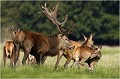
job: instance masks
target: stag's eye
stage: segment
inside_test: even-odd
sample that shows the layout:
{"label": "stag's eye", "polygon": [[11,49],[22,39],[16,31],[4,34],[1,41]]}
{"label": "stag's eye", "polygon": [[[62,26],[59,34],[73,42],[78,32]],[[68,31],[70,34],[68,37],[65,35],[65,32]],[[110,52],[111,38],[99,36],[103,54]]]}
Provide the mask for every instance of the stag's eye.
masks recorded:
{"label": "stag's eye", "polygon": [[66,39],[64,40],[69,40],[67,39]]}

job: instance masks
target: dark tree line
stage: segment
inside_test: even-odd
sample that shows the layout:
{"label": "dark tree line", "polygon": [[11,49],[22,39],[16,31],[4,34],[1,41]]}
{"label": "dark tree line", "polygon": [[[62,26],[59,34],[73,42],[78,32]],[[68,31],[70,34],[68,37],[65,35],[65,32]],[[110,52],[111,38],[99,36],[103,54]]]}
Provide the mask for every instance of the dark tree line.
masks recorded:
{"label": "dark tree line", "polygon": [[[94,40],[96,44],[103,44],[114,45],[118,45],[119,43],[119,1],[60,1],[60,9],[58,15],[58,20],[60,21],[64,20],[64,17],[67,13],[69,17],[66,24],[64,27],[70,25],[70,20],[73,20],[78,27],[72,34],[68,36],[69,38],[74,40],[78,40],[82,38],[81,32],[85,34],[87,37],[91,33],[95,34],[94,35]],[[1,1],[1,20],[2,38],[3,38],[7,37],[9,33],[6,32],[6,29],[14,26],[21,27],[21,28],[26,30],[40,32],[44,33],[48,35],[50,34],[51,35],[57,34],[58,32],[55,25],[43,14],[41,10],[41,6],[44,5],[45,1]],[[46,6],[52,7],[56,5],[58,3],[54,1],[49,1],[45,3],[49,4]],[[41,13],[38,13],[39,12]]]}

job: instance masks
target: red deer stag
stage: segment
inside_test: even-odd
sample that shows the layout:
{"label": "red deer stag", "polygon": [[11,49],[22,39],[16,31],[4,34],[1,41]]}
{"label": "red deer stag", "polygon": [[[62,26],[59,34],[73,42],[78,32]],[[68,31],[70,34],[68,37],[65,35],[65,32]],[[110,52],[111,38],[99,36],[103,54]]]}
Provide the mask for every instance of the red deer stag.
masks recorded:
{"label": "red deer stag", "polygon": [[[57,19],[57,15],[59,4],[59,3],[54,7],[51,9],[48,8],[46,4],[46,2],[44,6],[42,6],[42,9],[41,9],[44,14],[54,23],[52,24],[55,24],[60,32],[60,33],[64,33],[62,32],[66,33],[64,35],[70,34],[71,33],[75,30],[76,26],[71,20],[71,22],[73,26],[71,27],[74,29],[70,29],[69,27],[65,30],[62,28],[66,22],[68,17],[68,15],[65,16],[65,20],[63,22],[59,22]],[[59,62],[62,57],[63,53],[63,50],[61,50],[58,52],[61,52],[59,56],[58,57],[60,58],[57,58],[58,62],[56,63],[55,68],[57,68]],[[58,51],[52,51],[54,52],[49,52],[44,55],[45,56],[46,56],[50,54],[51,54],[51,56],[59,54],[57,53]],[[66,31],[70,30],[69,31],[69,32]],[[54,47],[51,48],[54,49]],[[51,38],[51,40],[52,40],[52,39]],[[67,38],[67,40],[68,40],[68,39]],[[71,41],[70,40],[70,42],[71,42]]]}
{"label": "red deer stag", "polygon": [[[12,66],[13,68],[14,64],[15,52],[14,53],[15,48],[13,42],[14,41],[7,41],[4,45],[3,50],[3,54],[4,66],[6,65],[7,58],[11,59],[10,60],[10,66]],[[19,55],[19,51],[18,54]],[[17,57],[19,58],[19,56]],[[18,60],[19,60],[20,59],[18,59]]]}

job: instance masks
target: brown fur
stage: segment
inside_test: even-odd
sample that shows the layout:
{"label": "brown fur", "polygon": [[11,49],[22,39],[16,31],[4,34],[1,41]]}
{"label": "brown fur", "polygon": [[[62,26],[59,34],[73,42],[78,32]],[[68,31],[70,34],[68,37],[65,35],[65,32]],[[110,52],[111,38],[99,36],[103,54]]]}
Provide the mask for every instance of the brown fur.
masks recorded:
{"label": "brown fur", "polygon": [[16,57],[15,61],[16,59],[15,63],[17,60],[16,60],[18,56],[17,55],[19,54],[17,54],[20,49],[22,49],[24,52],[24,56],[22,60],[22,63],[25,64],[26,63],[26,59],[27,59],[30,52],[33,47],[34,49],[36,54],[37,52],[38,56],[40,54],[47,52],[49,48],[49,45],[47,39],[48,39],[46,35],[45,37],[45,35],[41,33],[31,32],[23,31],[19,29],[17,31],[13,31],[13,39],[16,49],[15,53],[16,51],[16,56],[15,59]]}
{"label": "brown fur", "polygon": [[[64,67],[67,67],[70,62],[72,59],[73,53],[78,47],[83,46],[87,46],[91,47],[91,45],[93,45],[92,35],[91,33],[89,37],[87,37],[83,34],[82,34],[84,38],[85,41],[81,44],[81,43],[77,41],[72,41],[71,39],[71,43],[76,47],[72,50],[66,50],[66,53],[65,51],[64,55],[67,59],[65,65],[64,63]],[[74,60],[74,59],[73,58],[73,60]]]}
{"label": "brown fur", "polygon": [[[82,47],[78,47],[73,53],[73,58],[75,61],[73,65],[77,65],[75,64],[80,63],[82,65],[87,61],[88,62],[90,61],[87,59],[90,59],[94,58],[94,56],[91,58],[91,57],[94,53],[96,58],[96,56],[100,55],[98,53],[100,52],[101,48],[102,47],[97,47],[97,46],[93,48],[91,48],[87,46],[80,46]],[[89,67],[90,70],[93,70],[93,67],[92,69]],[[80,62],[79,61],[80,59]]]}
{"label": "brown fur", "polygon": [[[87,46],[92,48],[92,49],[96,47],[93,45],[92,37],[92,33],[89,37],[87,37],[83,34],[82,34],[85,40],[83,43],[75,42],[73,42],[75,46],[75,48],[71,51],[72,50],[67,50],[66,54],[65,52],[64,55],[67,59],[66,63],[65,63],[64,67],[68,67],[67,66],[71,60],[71,59],[75,61],[72,57],[73,55],[73,50],[75,52],[76,51],[78,47],[79,47],[81,46],[77,46],[80,44],[82,46]],[[94,64],[95,66],[96,62],[98,62],[101,57],[102,56],[100,50],[97,54],[93,54],[90,58],[87,59],[89,60],[84,61],[88,64],[89,68],[89,69],[93,70]],[[78,43],[79,44],[77,44],[77,43]],[[80,60],[79,59],[79,61],[80,61]]]}
{"label": "brown fur", "polygon": [[[14,60],[15,56],[14,47],[15,49],[13,42],[14,41],[8,41],[4,44],[3,50],[3,54],[4,64],[5,67],[6,63],[8,57],[10,60],[10,66],[14,66]],[[18,55],[19,55],[19,54],[18,53]],[[18,57],[19,59],[19,56]]]}
{"label": "brown fur", "polygon": [[16,49],[16,59],[17,57],[17,52],[21,49],[23,49],[24,53],[24,57],[23,58],[22,63],[25,64],[26,60],[28,57],[29,53],[33,55],[34,56],[35,56],[37,63],[38,64],[43,62],[46,57],[44,56],[52,55],[50,56],[54,55],[53,56],[55,55],[53,54],[58,55],[58,60],[59,58],[59,50],[64,49],[68,49],[73,48],[73,44],[72,46],[71,44],[67,37],[62,35],[63,34],[60,34],[56,36],[50,37],[45,35],[41,33],[31,32],[23,31],[18,29],[17,31],[13,31],[13,35],[14,35],[13,39]]}

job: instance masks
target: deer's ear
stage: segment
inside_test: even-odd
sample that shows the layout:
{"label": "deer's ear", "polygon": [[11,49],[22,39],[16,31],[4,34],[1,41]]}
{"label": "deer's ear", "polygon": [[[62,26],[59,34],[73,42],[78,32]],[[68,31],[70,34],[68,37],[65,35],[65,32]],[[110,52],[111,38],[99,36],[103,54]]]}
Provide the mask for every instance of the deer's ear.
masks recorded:
{"label": "deer's ear", "polygon": [[100,49],[102,49],[102,46],[99,46]]}
{"label": "deer's ear", "polygon": [[62,34],[58,34],[58,38],[60,39],[64,36]]}
{"label": "deer's ear", "polygon": [[17,31],[20,31],[20,29],[21,31],[20,26]]}
{"label": "deer's ear", "polygon": [[82,33],[81,33],[84,38],[84,40],[87,40],[87,37]]}
{"label": "deer's ear", "polygon": [[14,29],[10,28],[10,31],[13,32],[13,30]]}
{"label": "deer's ear", "polygon": [[91,40],[93,37],[93,35],[91,33],[89,37]]}
{"label": "deer's ear", "polygon": [[11,27],[10,30],[14,35],[15,33]]}

